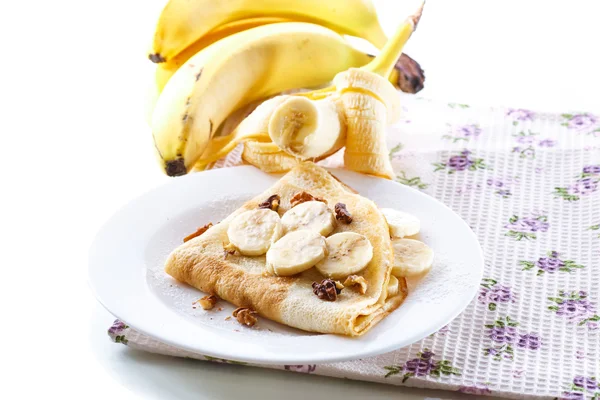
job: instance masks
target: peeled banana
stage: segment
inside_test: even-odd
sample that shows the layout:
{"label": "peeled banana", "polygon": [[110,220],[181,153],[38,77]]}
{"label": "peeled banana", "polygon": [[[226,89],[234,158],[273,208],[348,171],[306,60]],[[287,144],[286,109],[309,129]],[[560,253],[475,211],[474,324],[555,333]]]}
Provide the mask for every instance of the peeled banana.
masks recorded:
{"label": "peeled banana", "polygon": [[362,65],[364,54],[351,47],[340,35],[326,28],[312,24],[295,22],[265,25],[241,32],[225,38],[204,49],[187,61],[170,79],[158,99],[152,118],[152,129],[156,150],[163,168],[168,175],[175,176],[187,173],[203,153],[216,129],[231,112],[253,101],[293,88],[320,86],[331,80],[335,74],[351,67]]}
{"label": "peeled banana", "polygon": [[341,33],[364,38],[379,48],[386,42],[386,37],[379,23],[375,8],[370,0],[249,0],[170,0],[161,13],[154,36],[153,49],[149,57],[153,62],[159,63],[168,62],[194,43],[224,25],[256,18],[282,18],[319,24]]}
{"label": "peeled banana", "polygon": [[301,160],[317,159],[334,153],[344,146],[346,125],[337,104],[329,98],[313,101],[307,98],[290,96],[277,107],[269,118],[268,133],[272,142],[287,153]]}

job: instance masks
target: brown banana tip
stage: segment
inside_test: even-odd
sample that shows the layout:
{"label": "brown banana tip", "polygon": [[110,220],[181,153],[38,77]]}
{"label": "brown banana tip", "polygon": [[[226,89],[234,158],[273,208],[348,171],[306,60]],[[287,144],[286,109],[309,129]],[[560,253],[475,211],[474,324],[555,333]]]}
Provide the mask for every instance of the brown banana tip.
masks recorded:
{"label": "brown banana tip", "polygon": [[397,80],[394,84],[401,90],[406,93],[417,93],[424,88],[424,83],[425,77],[424,72],[419,63],[407,55],[403,53],[398,60],[394,67],[397,72]]}
{"label": "brown banana tip", "polygon": [[166,62],[166,59],[158,53],[154,53],[156,54],[149,54],[148,56],[149,60],[153,62],[154,63],[162,63]]}
{"label": "brown banana tip", "polygon": [[422,15],[423,9],[425,4],[425,0],[423,0],[420,6],[414,14],[409,17],[413,24],[413,32],[415,31]]}
{"label": "brown banana tip", "polygon": [[184,160],[183,158],[179,158],[179,159],[167,161],[166,164],[166,173],[167,175],[172,177],[184,175],[188,172],[187,171]]}

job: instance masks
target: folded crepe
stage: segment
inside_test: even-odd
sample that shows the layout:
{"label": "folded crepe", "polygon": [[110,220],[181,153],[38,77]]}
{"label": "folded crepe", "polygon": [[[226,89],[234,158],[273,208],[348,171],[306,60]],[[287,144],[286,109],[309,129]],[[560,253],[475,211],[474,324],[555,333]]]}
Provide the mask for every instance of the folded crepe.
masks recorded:
{"label": "folded crepe", "polygon": [[[393,252],[387,223],[383,215],[372,201],[361,196],[322,168],[312,163],[302,163],[295,167],[265,192],[252,199],[221,222],[213,226],[201,235],[183,244],[173,251],[166,262],[165,271],[174,278],[207,293],[215,295],[239,307],[245,307],[257,311],[259,315],[286,325],[308,331],[356,336],[362,335],[399,306],[408,294],[405,278],[399,278],[399,289],[397,294],[388,297],[387,290],[393,263]],[[321,282],[324,278],[314,267],[292,277],[280,277],[266,274],[265,256],[245,256],[237,253],[224,256],[224,246],[229,243],[227,228],[234,217],[245,211],[254,209],[272,195],[278,194],[281,198],[278,212],[280,217],[291,208],[290,199],[299,192],[307,192],[313,196],[325,199],[332,212],[336,203],[344,203],[352,216],[352,222],[348,224],[338,222],[333,233],[352,231],[366,236],[373,246],[373,257],[365,268],[355,275],[363,276],[367,283],[367,290],[363,295],[351,288],[344,288],[335,301],[324,301],[314,294],[312,287],[313,282]]]}

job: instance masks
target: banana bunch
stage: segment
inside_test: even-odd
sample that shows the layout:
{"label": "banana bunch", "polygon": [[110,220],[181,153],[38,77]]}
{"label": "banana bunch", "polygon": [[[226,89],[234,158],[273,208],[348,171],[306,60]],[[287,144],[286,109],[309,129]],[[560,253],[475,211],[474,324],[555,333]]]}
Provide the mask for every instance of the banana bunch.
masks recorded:
{"label": "banana bunch", "polygon": [[[236,141],[216,137],[228,117],[247,105],[295,88],[323,87],[339,72],[371,64],[374,58],[354,48],[340,35],[345,34],[364,38],[380,49],[387,41],[370,0],[222,0],[170,0],[161,13],[149,58],[157,64],[156,83],[159,95],[152,112],[150,123],[157,155],[162,168],[167,175],[174,176],[185,174],[192,169],[202,170],[241,141],[248,142],[244,149],[244,159],[261,166],[265,170],[275,172],[283,168],[288,169],[301,159],[321,159],[344,147],[346,126],[342,104],[333,98],[313,99],[290,96],[286,105],[270,103],[254,112],[274,116],[266,126],[260,126],[258,115],[241,124],[235,132]],[[394,60],[395,64],[386,77],[402,90],[416,92],[422,88],[423,74],[417,63],[405,55]],[[292,141],[285,149],[279,148],[298,124],[288,113],[296,108],[305,117],[301,134],[308,140]],[[283,139],[276,143],[269,135],[269,123],[272,131],[282,131]]]}
{"label": "banana bunch", "polygon": [[320,86],[330,81],[335,74],[350,67],[363,64],[363,54],[348,45],[339,34],[321,26],[307,23],[290,22],[286,23],[265,25],[241,32],[218,41],[190,58],[172,77],[157,100],[152,117],[152,131],[158,155],[166,173],[171,176],[185,174],[203,154],[216,130],[233,111],[254,101],[268,97],[289,89]]}
{"label": "banana bunch", "polygon": [[269,172],[284,172],[301,160],[320,160],[336,152],[345,146],[344,158],[345,166],[355,171],[388,178],[394,177],[385,139],[385,127],[396,120],[400,113],[400,104],[395,88],[387,79],[402,48],[414,30],[421,14],[422,8],[418,13],[405,21],[377,57],[363,68],[351,68],[334,76],[333,86],[309,92],[277,96],[263,102],[229,135],[213,139],[208,151],[196,162],[196,169],[201,169],[225,155],[241,142],[245,142],[243,157],[245,161]]}

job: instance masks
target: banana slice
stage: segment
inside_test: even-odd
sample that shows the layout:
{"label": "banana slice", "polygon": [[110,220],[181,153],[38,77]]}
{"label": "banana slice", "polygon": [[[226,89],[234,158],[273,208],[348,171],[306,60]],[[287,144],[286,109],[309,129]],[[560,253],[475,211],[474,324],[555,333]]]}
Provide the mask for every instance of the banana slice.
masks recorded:
{"label": "banana slice", "polygon": [[266,253],[270,246],[282,236],[283,230],[282,224],[279,215],[275,212],[269,209],[257,209],[244,212],[235,217],[229,225],[227,232],[228,237],[231,243],[238,249],[241,254],[248,256],[258,256]]}
{"label": "banana slice", "polygon": [[326,254],[326,245],[325,238],[318,233],[310,230],[297,230],[284,236],[272,245],[266,254],[266,260],[267,270],[272,274],[279,276],[289,276],[297,274],[310,268],[323,259]]}
{"label": "banana slice", "polygon": [[399,282],[397,278],[393,275],[391,275],[390,278],[387,289],[387,294],[388,298],[394,296],[398,294],[399,286]]}
{"label": "banana slice", "polygon": [[353,232],[343,232],[332,235],[326,239],[328,256],[315,266],[324,276],[335,279],[340,279],[360,271],[370,262],[373,256],[373,248],[367,237]]}
{"label": "banana slice", "polygon": [[394,266],[392,270],[392,274],[397,277],[406,277],[417,276],[425,274],[431,269],[434,255],[432,249],[425,244],[419,241],[411,239],[393,239],[392,244],[394,252]]}
{"label": "banana slice", "polygon": [[311,230],[325,236],[329,235],[334,229],[335,225],[335,219],[332,212],[325,203],[318,201],[308,201],[295,206],[284,214],[281,219],[285,232],[289,232],[304,229]]}
{"label": "banana slice", "polygon": [[402,238],[406,236],[411,236],[417,234],[420,230],[420,222],[418,218],[410,214],[389,208],[381,208],[380,210],[386,219],[390,230],[390,235],[394,238]]}

